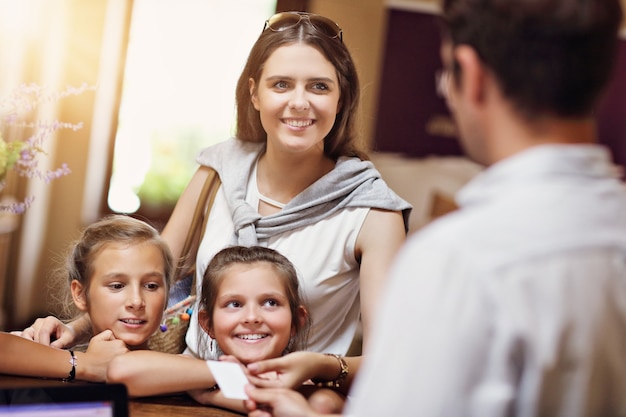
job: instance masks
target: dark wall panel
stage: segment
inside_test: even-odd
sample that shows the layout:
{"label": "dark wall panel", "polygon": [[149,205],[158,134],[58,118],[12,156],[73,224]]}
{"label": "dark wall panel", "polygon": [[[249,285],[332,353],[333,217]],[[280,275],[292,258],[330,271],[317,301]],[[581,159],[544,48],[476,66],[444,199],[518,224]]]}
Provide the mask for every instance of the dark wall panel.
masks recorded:
{"label": "dark wall panel", "polygon": [[[374,151],[397,152],[413,157],[424,157],[432,155],[464,155],[456,136],[456,130],[444,100],[436,95],[435,74],[442,67],[439,52],[440,38],[436,14],[425,12],[388,9],[388,29],[382,74],[374,141]],[[626,167],[626,39],[620,42],[620,55],[614,78],[598,112],[600,142],[610,146],[618,163]]]}
{"label": "dark wall panel", "polygon": [[600,141],[610,147],[614,154],[615,161],[626,168],[626,40],[620,41],[620,54],[615,74],[601,105],[599,109],[598,120]]}
{"label": "dark wall panel", "polygon": [[416,157],[432,155],[461,155],[462,151],[456,137],[456,131],[444,100],[436,95],[435,72],[442,67],[439,52],[440,37],[435,14],[389,9],[388,14],[388,29],[380,89],[378,113],[375,131],[375,150],[380,151],[401,153]]}

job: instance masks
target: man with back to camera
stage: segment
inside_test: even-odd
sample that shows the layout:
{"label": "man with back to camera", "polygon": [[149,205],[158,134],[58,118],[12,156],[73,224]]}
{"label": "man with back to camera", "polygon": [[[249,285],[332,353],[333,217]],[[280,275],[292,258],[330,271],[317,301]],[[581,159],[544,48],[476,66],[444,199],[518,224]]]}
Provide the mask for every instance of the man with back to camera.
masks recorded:
{"label": "man with back to camera", "polygon": [[[597,144],[594,112],[612,74],[622,13],[619,0],[442,0],[442,55],[444,67],[439,86],[456,120],[466,155],[487,167],[456,196],[460,210],[434,222],[410,238],[396,260],[372,339],[353,387],[346,414],[353,416],[579,416],[626,416],[626,193],[607,149]],[[264,390],[249,390],[253,399],[270,407],[278,417],[292,396],[272,396]]]}
{"label": "man with back to camera", "polygon": [[596,144],[595,108],[611,76],[616,54],[617,34],[622,17],[619,0],[444,0],[442,57],[444,72],[441,86],[458,126],[467,156],[488,167],[458,194],[459,211],[417,234],[403,249],[394,267],[390,289],[370,354],[353,389],[356,399],[351,410],[354,416],[379,415],[460,416],[626,416],[626,189],[616,178],[608,150]]}

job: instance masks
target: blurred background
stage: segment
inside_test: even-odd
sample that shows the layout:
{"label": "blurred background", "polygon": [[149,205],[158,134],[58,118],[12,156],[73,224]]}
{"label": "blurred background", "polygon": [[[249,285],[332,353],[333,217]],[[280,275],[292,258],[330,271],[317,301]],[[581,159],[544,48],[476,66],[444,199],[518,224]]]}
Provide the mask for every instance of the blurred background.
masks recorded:
{"label": "blurred background", "polygon": [[[53,168],[66,163],[73,173],[50,183],[9,175],[0,197],[20,199],[34,195],[33,205],[23,214],[0,213],[0,330],[22,329],[35,318],[55,312],[54,290],[50,280],[69,246],[84,226],[113,211],[142,217],[160,229],[165,223],[179,195],[197,167],[195,156],[200,149],[233,136],[235,84],[250,48],[263,28],[264,21],[276,11],[299,10],[322,14],[335,20],[344,30],[343,37],[357,64],[362,90],[359,128],[363,145],[391,187],[415,206],[410,231],[417,230],[433,218],[454,208],[452,194],[481,169],[463,156],[456,137],[456,130],[443,101],[436,95],[434,75],[438,67],[437,0],[0,0],[0,97],[6,96],[18,85],[33,82],[55,90],[86,84],[95,88],[43,106],[33,118],[50,118],[84,125],[79,131],[61,130],[45,146],[46,155],[39,164]],[[618,164],[626,161],[626,83],[626,41],[622,42],[619,72],[603,106],[600,132],[615,152]]]}

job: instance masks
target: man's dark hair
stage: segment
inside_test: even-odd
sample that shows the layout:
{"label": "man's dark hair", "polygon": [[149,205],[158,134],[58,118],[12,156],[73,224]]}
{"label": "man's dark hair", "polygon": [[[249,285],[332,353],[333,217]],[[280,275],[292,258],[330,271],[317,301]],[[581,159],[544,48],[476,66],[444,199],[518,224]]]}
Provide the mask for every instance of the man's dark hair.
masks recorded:
{"label": "man's dark hair", "polygon": [[454,45],[468,44],[476,50],[484,64],[495,73],[504,94],[528,119],[549,113],[561,117],[575,117],[589,115],[593,110],[611,76],[617,53],[618,38],[617,34],[622,18],[622,12],[619,0],[443,0],[442,17],[444,38],[451,40]]}

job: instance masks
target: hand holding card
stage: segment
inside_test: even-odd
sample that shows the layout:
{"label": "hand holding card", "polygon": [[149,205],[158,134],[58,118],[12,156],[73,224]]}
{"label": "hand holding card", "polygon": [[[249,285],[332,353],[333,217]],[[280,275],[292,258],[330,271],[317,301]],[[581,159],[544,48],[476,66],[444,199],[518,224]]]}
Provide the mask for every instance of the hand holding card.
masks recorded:
{"label": "hand holding card", "polygon": [[248,398],[244,391],[244,386],[250,382],[248,380],[239,363],[210,360],[206,362],[221,391],[226,398],[247,400]]}

